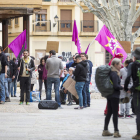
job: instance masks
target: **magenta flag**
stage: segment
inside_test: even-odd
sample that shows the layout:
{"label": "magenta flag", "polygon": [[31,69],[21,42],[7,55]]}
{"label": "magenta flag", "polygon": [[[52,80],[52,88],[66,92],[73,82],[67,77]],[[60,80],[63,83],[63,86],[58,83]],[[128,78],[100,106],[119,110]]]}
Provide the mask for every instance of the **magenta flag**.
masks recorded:
{"label": "magenta flag", "polygon": [[85,54],[87,54],[89,49],[90,44],[89,44],[85,52]]}
{"label": "magenta flag", "polygon": [[24,30],[20,35],[11,42],[8,46],[14,54],[16,57],[17,58],[19,54],[22,49],[22,48],[25,43],[25,49],[27,49],[26,38],[26,30]]}
{"label": "magenta flag", "polygon": [[78,31],[75,19],[74,21],[73,30],[72,41],[76,43],[74,44],[78,47],[77,48],[79,55],[82,51],[80,42],[79,38]]}
{"label": "magenta flag", "polygon": [[95,39],[96,40],[108,51],[111,55],[113,55],[114,58],[116,53],[117,54],[119,53],[123,54],[123,58],[124,56],[123,62],[126,60],[127,56],[127,54],[119,42],[115,38],[108,29],[108,28],[104,25]]}

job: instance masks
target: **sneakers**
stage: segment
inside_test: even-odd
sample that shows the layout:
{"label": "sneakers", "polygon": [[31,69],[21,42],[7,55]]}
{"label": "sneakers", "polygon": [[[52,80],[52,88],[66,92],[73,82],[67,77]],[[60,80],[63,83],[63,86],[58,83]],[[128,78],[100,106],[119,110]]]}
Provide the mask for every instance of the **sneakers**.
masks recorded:
{"label": "sneakers", "polygon": [[120,136],[119,131],[115,131],[114,134],[114,138],[118,138],[122,136],[121,135]]}
{"label": "sneakers", "polygon": [[125,117],[126,119],[130,119],[135,118],[131,115],[126,115]]}
{"label": "sneakers", "polygon": [[140,140],[140,135],[136,135],[131,138],[134,139]]}
{"label": "sneakers", "polygon": [[6,96],[5,102],[11,102],[9,97],[8,99]]}
{"label": "sneakers", "polygon": [[102,136],[113,136],[113,133],[111,133],[107,130],[104,130],[102,134]]}
{"label": "sneakers", "polygon": [[19,105],[23,105],[23,102],[20,102]]}
{"label": "sneakers", "polygon": [[5,104],[5,102],[3,101],[1,101],[0,104]]}
{"label": "sneakers", "polygon": [[26,105],[30,105],[29,102],[26,102]]}
{"label": "sneakers", "polygon": [[74,108],[75,109],[79,110],[83,109],[83,107],[79,107],[81,106]]}
{"label": "sneakers", "polygon": [[124,119],[124,115],[120,115],[119,113],[118,117],[122,119]]}

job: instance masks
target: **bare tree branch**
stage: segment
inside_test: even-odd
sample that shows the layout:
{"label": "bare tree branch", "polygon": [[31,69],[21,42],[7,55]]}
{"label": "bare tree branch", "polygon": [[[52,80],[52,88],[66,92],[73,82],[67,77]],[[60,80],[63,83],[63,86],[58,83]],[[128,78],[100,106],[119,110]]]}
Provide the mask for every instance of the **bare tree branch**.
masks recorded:
{"label": "bare tree branch", "polygon": [[134,23],[140,15],[140,7],[139,7],[132,19],[133,24]]}

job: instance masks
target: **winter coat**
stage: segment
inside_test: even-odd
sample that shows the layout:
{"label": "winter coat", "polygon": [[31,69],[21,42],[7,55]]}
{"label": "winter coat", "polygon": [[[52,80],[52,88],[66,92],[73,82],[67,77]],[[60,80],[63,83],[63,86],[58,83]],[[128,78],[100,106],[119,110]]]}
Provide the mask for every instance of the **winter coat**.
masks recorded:
{"label": "winter coat", "polygon": [[43,73],[42,78],[43,80],[47,80],[47,71],[45,67],[46,63],[43,68]]}
{"label": "winter coat", "polygon": [[36,70],[32,71],[31,85],[32,84],[37,84],[37,75],[35,71]]}
{"label": "winter coat", "polygon": [[91,61],[89,59],[88,62],[90,67],[89,80],[89,85],[91,81],[92,72],[92,69],[93,65]]}
{"label": "winter coat", "polygon": [[[30,70],[29,75],[30,73],[30,77],[32,77],[32,73],[35,69],[35,67],[33,59],[30,57],[29,56],[30,61],[28,67]],[[18,63],[18,67],[20,67],[19,77],[20,75],[21,77],[23,73],[24,63],[25,63],[23,59],[24,58],[20,59],[20,61]]]}
{"label": "winter coat", "polygon": [[120,96],[120,90],[124,89],[123,88],[120,84],[121,82],[120,78],[117,74],[117,72],[113,71],[111,71],[109,75],[110,75],[110,80],[112,81],[114,90],[113,94],[108,96],[107,98],[119,98]]}
{"label": "winter coat", "polygon": [[43,71],[44,67],[41,63],[38,67],[39,79],[43,80],[42,79],[43,75]]}
{"label": "winter coat", "polygon": [[79,62],[81,63],[78,63],[74,72],[75,80],[77,82],[86,82],[87,74],[87,70],[86,65],[87,67],[87,62],[83,61]]}
{"label": "winter coat", "polygon": [[[124,85],[125,83],[125,81],[127,77],[128,72],[128,68],[125,67],[121,69],[120,72],[120,77],[122,77],[121,81],[121,85]],[[123,90],[121,90],[120,97],[121,98],[130,97],[131,94],[128,93]],[[128,86],[128,89],[130,89],[133,85],[132,77]]]}

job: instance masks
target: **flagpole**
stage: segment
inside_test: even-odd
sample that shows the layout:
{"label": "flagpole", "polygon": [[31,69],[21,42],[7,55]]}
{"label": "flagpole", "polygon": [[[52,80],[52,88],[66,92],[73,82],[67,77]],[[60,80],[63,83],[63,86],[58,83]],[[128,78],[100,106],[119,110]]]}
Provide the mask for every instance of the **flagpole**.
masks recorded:
{"label": "flagpole", "polygon": [[4,52],[8,47],[8,46],[2,51]]}

